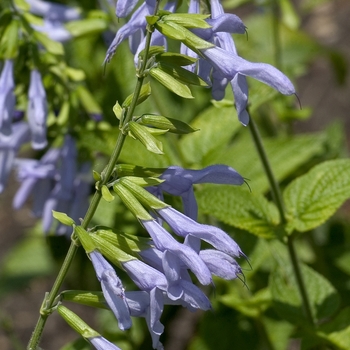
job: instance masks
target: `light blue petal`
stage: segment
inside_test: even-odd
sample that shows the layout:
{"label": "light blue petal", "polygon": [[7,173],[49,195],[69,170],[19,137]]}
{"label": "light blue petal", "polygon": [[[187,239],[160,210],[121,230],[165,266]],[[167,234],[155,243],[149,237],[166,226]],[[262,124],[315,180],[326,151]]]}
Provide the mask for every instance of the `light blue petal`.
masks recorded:
{"label": "light blue petal", "polygon": [[207,225],[200,224],[181,213],[170,207],[158,210],[159,215],[165,220],[174,231],[178,235],[184,237],[188,235],[192,235],[205,241],[213,246],[217,249],[228,254],[233,256],[238,257],[243,254],[236,242],[222,230],[216,227]]}
{"label": "light blue petal", "polygon": [[210,271],[215,275],[225,279],[229,280],[237,278],[237,275],[242,273],[241,269],[237,262],[230,256],[222,252],[215,250],[207,249],[200,251],[199,255],[207,265]]}
{"label": "light blue petal", "polygon": [[166,278],[164,274],[150,266],[139,260],[135,259],[122,263],[123,267],[129,276],[140,289],[147,291],[149,291],[156,287],[166,290],[167,282]]}
{"label": "light blue petal", "polygon": [[146,318],[147,325],[149,329],[152,339],[152,345],[154,349],[162,349],[162,345],[159,341],[160,336],[164,330],[164,326],[160,323],[160,318],[163,311],[164,305],[163,298],[164,300],[163,293],[157,288],[155,288],[150,291],[150,306],[147,313]]}
{"label": "light blue petal", "polygon": [[127,303],[130,311],[130,315],[136,317],[146,317],[147,309],[148,309],[150,304],[150,300],[149,293],[145,291],[132,291],[128,292],[125,292],[126,300]]}
{"label": "light blue petal", "polygon": [[247,61],[240,57],[232,53],[226,51],[218,47],[214,47],[202,50],[203,55],[209,60],[214,67],[221,71],[222,74],[230,80],[234,78],[237,73],[254,78],[274,88],[281,93],[285,95],[295,94],[295,90],[293,85],[289,79],[284,74],[274,67],[268,64],[262,63],[255,63]]}
{"label": "light blue petal", "polygon": [[177,256],[197,277],[201,284],[207,285],[211,283],[212,281],[210,272],[207,267],[199,257],[198,254],[189,247],[176,241],[171,235],[154,220],[150,220],[148,221],[143,221],[142,223],[152,238],[156,247],[162,251],[168,250]]}
{"label": "light blue petal", "polygon": [[246,109],[248,102],[248,87],[246,79],[246,77],[241,75],[242,74],[236,74],[236,76],[231,81],[231,85],[234,96],[236,108],[239,120],[244,126],[248,125],[249,121],[249,115]]}
{"label": "light blue petal", "polygon": [[5,61],[0,77],[0,135],[9,136],[12,132],[12,125],[13,114],[15,109],[16,99],[14,93],[14,86],[15,88],[13,73],[13,60],[5,60]]}
{"label": "light blue petal", "polygon": [[121,18],[125,18],[126,17],[132,12],[136,5],[138,1],[139,0],[117,0],[116,9],[116,16]]}
{"label": "light blue petal", "polygon": [[129,329],[132,325],[129,309],[127,304],[123,287],[121,281],[118,277],[113,269],[108,269],[103,271],[101,281],[101,285],[104,297],[107,303],[111,309],[115,316],[118,321],[118,325],[121,330]]}
{"label": "light blue petal", "polygon": [[121,350],[119,347],[114,344],[113,344],[106,339],[101,336],[96,337],[88,338],[89,342],[98,350]]}
{"label": "light blue petal", "polygon": [[217,32],[223,32],[240,34],[244,34],[246,30],[246,28],[241,19],[237,16],[233,14],[228,14],[224,13],[214,18],[210,19],[207,20],[208,24],[212,26],[211,30],[216,33]]}
{"label": "light blue petal", "polygon": [[183,291],[179,284],[181,269],[181,263],[179,259],[172,253],[168,251],[164,251],[163,258],[162,260],[164,273],[167,279],[168,285],[167,292],[169,299],[176,300],[182,297]]}

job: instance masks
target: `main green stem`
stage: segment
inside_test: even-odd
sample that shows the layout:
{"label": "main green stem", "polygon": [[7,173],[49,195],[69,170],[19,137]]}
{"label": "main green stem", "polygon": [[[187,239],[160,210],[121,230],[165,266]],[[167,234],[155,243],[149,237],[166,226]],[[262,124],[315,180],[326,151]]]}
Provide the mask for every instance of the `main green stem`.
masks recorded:
{"label": "main green stem", "polygon": [[[78,247],[73,240],[51,290],[47,298],[45,297],[44,301],[45,305],[42,306],[39,318],[27,347],[28,350],[37,350],[47,318],[50,315],[53,304],[57,296],[78,248]],[[129,108],[126,116],[121,127],[121,130],[132,118],[144,80],[144,73],[146,69],[152,32],[150,28],[147,32],[146,41],[142,65],[137,75],[137,81],[132,101]],[[102,178],[100,182],[100,188],[107,183],[110,178],[121,152],[126,136],[123,132],[120,132],[117,139],[115,147],[107,166],[102,174]],[[81,225],[86,230],[96,211],[102,197],[101,191],[97,190],[94,195]],[[157,0],[154,14],[156,14],[158,10],[160,0]]]}
{"label": "main green stem", "polygon": [[[251,133],[252,137],[266,174],[271,187],[271,189],[274,201],[278,209],[281,218],[282,224],[286,224],[285,210],[283,201],[280,189],[278,184],[275,178],[262,142],[259,132],[255,123],[251,118],[249,125],[249,129]],[[310,304],[308,296],[303,279],[299,262],[298,260],[293,242],[293,237],[291,234],[287,239],[287,243],[289,255],[292,263],[293,268],[299,291],[301,296],[306,317],[312,326],[314,322],[312,315]]]}

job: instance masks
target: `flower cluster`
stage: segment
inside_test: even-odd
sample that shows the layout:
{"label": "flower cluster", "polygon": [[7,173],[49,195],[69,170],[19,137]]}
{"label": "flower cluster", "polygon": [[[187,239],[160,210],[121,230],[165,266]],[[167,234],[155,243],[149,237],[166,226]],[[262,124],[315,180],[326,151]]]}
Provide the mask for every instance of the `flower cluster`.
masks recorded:
{"label": "flower cluster", "polygon": [[[180,305],[192,311],[199,310],[208,310],[212,307],[210,301],[200,288],[193,281],[190,272],[194,275],[200,284],[205,285],[213,284],[213,275],[229,280],[236,278],[243,272],[235,259],[245,256],[235,241],[227,234],[219,228],[213,226],[201,224],[164,203],[142,188],[133,183],[126,176],[113,186],[114,190],[139,220],[150,236],[151,240],[148,247],[139,251],[138,255],[142,260],[133,258],[120,260],[121,266],[128,274],[140,291],[129,292],[124,290],[120,280],[112,267],[97,249],[89,253],[102,289],[106,301],[118,320],[120,329],[128,329],[131,325],[130,316],[145,317],[152,339],[154,349],[163,349],[159,340],[164,328],[160,321],[164,305]],[[233,168],[218,165],[199,170],[189,170],[178,167],[169,167],[160,177],[163,181],[160,185],[160,190],[177,195],[183,196],[187,192],[193,195],[188,203],[192,205],[195,200],[193,193],[193,184],[207,182],[239,185],[243,184],[243,179]],[[166,222],[178,239],[177,239],[160,224],[158,219]],[[149,215],[142,206],[151,208],[155,214],[156,218]],[[201,241],[211,245],[209,249],[201,249]],[[99,247],[104,254],[104,249],[103,245]]]}
{"label": "flower cluster", "polygon": [[[72,149],[76,146],[68,146],[67,137],[62,152],[56,149],[49,149],[40,161],[28,159],[16,159],[17,153],[23,144],[30,142],[33,150],[43,150],[48,146],[47,131],[47,122],[49,111],[46,93],[41,72],[38,67],[39,60],[34,59],[30,64],[29,84],[26,96],[18,97],[21,110],[26,100],[26,112],[17,109],[14,72],[23,68],[17,67],[15,59],[11,57],[4,60],[0,76],[0,194],[4,189],[12,168],[16,166],[19,170],[19,180],[23,182],[14,200],[14,207],[19,209],[31,191],[35,191],[34,212],[35,216],[43,216],[45,233],[49,230],[52,222],[51,208],[61,207],[70,209],[72,216],[82,215],[87,205],[85,200],[90,189],[89,181],[82,180],[90,170],[90,165],[84,163],[79,170],[73,172],[70,181],[64,180],[68,175],[62,169],[68,158],[63,153],[68,148]],[[16,4],[18,11],[24,14],[27,12],[44,18],[36,17],[37,21],[29,22],[35,31],[44,33],[51,39],[59,42],[69,40],[72,36],[64,27],[62,23],[80,18],[80,10],[60,4],[38,0],[26,0],[26,3]],[[65,205],[62,204],[64,200],[69,202],[73,197],[76,202]],[[67,228],[63,227],[58,230],[62,235]],[[70,157],[71,162],[76,162],[76,155]],[[38,43],[38,51],[43,51],[43,46]],[[84,195],[75,196],[75,191],[78,191]],[[26,122],[21,120],[26,114]],[[62,185],[62,183],[72,183],[69,185]],[[44,25],[39,25],[40,21]]]}
{"label": "flower cluster", "polygon": [[[197,63],[192,70],[196,69],[197,74],[212,87],[212,94],[214,99],[219,100],[224,97],[226,85],[230,84],[234,95],[238,118],[243,125],[247,125],[249,121],[249,115],[247,111],[248,97],[248,88],[246,77],[251,77],[268,85],[285,95],[290,95],[295,93],[294,87],[290,80],[281,72],[270,64],[249,62],[238,55],[231,33],[241,34],[245,33],[246,29],[242,21],[236,16],[232,14],[225,14],[222,6],[219,0],[211,0],[211,18],[207,20],[211,28],[205,29],[192,29],[197,36],[213,44],[213,46],[197,50],[201,56],[182,44],[182,53],[199,59]],[[105,62],[109,62],[114,54],[117,47],[124,39],[129,38],[131,50],[135,55],[135,62],[138,62],[138,54],[144,47],[144,34],[146,27],[145,15],[149,15],[154,7],[154,1],[145,1],[133,14],[128,22],[119,29],[106,54]],[[152,45],[162,45],[166,47],[165,38],[156,30],[152,39]],[[196,14],[200,12],[200,0],[190,0],[189,13]],[[126,1],[119,0],[117,6],[117,15],[119,9],[126,9]],[[173,2],[168,2],[165,9],[169,11],[173,9]],[[121,11],[125,15],[131,11],[130,7],[127,12]]]}
{"label": "flower cluster", "polygon": [[[13,200],[13,205],[15,209],[20,209],[31,193],[35,194],[33,197],[33,212],[35,216],[43,218],[43,229],[45,233],[49,232],[53,222],[52,210],[61,211],[65,212],[76,221],[85,214],[88,204],[88,198],[92,181],[91,174],[91,163],[84,163],[77,169],[77,155],[75,141],[71,136],[66,136],[64,143],[61,149],[55,148],[50,148],[40,160],[26,159],[16,159],[15,164],[21,184]],[[60,235],[70,234],[69,227],[60,224],[56,229],[56,233]]]}

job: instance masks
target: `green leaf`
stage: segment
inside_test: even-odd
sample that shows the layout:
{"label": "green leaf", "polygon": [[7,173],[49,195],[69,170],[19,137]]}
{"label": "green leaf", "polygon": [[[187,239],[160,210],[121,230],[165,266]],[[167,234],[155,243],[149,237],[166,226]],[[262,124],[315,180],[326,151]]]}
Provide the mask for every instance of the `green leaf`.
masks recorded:
{"label": "green leaf", "polygon": [[295,328],[293,325],[288,322],[284,322],[279,319],[271,318],[264,316],[262,319],[262,324],[264,325],[267,336],[270,340],[270,344],[273,344],[273,350],[283,350],[287,349],[290,343],[290,339],[292,335]]}
{"label": "green leaf", "polygon": [[144,114],[136,121],[143,125],[157,128],[167,130],[172,133],[181,134],[186,134],[194,132],[198,130],[193,128],[189,125],[179,120],[157,115]]}
{"label": "green leaf", "polygon": [[86,79],[86,75],[84,71],[80,69],[76,69],[71,67],[66,67],[65,71],[66,71],[67,76],[72,80],[77,82],[82,81]]}
{"label": "green leaf", "polygon": [[160,68],[155,67],[155,68],[150,69],[149,74],[158,81],[164,86],[171,91],[176,94],[184,98],[186,98],[190,99],[194,98],[188,86],[180,82],[172,76]]}
{"label": "green leaf", "polygon": [[158,21],[160,17],[155,15],[151,15],[153,16],[146,16],[146,20],[148,24],[153,25]]}
{"label": "green leaf", "polygon": [[0,263],[0,277],[1,281],[0,286],[0,295],[13,289],[24,286],[28,286],[30,279],[40,277],[53,275],[55,268],[54,262],[47,248],[47,244],[43,238],[42,228],[41,225],[37,225],[26,237],[21,239],[11,250],[3,254]]}
{"label": "green leaf", "polygon": [[206,185],[203,190],[197,191],[196,195],[199,208],[203,213],[212,215],[221,221],[235,227],[246,230],[260,237],[269,238],[275,237],[278,229],[279,219],[278,211],[274,204],[268,201],[261,195],[256,195],[246,190],[226,185],[224,186]]}
{"label": "green leaf", "polygon": [[126,176],[122,178],[125,178],[131,181],[137,185],[142,187],[155,186],[160,184],[164,182],[165,181],[155,177],[146,177],[130,176]]}
{"label": "green leaf", "polygon": [[346,307],[330,322],[326,324],[320,326],[318,333],[319,336],[326,339],[338,348],[338,349],[347,350],[350,348],[350,307]]}
{"label": "green leaf", "polygon": [[262,289],[257,292],[253,295],[247,291],[245,292],[236,288],[230,288],[229,293],[225,294],[219,298],[220,302],[229,307],[235,309],[244,315],[250,317],[255,318],[259,318],[266,309],[270,306],[271,302],[271,296],[270,292],[268,288]]}
{"label": "green leaf", "polygon": [[172,65],[185,66],[190,65],[196,63],[198,59],[196,58],[185,55],[179,53],[167,52],[163,52],[165,53],[157,54],[156,57],[156,61]]}
{"label": "green leaf", "polygon": [[75,91],[78,95],[79,99],[85,110],[89,113],[103,114],[102,113],[102,111],[99,105],[96,101],[94,97],[88,89],[81,85],[75,89]]}
{"label": "green leaf", "polygon": [[166,22],[175,22],[175,23],[184,27],[191,28],[200,28],[207,29],[212,27],[204,20],[210,17],[210,15],[195,14],[185,13],[172,13],[170,14],[162,17],[162,21]]}
{"label": "green leaf", "polygon": [[179,28],[174,29],[174,27],[170,24],[172,23],[157,22],[156,25],[157,30],[159,31],[165,36],[171,39],[178,40],[180,40],[181,41],[186,39],[186,35],[184,30],[181,29],[181,28],[186,29],[180,26],[180,29],[181,30],[175,30]]}
{"label": "green leaf", "polygon": [[286,207],[287,229],[290,233],[294,230],[301,232],[307,231],[319,226],[335,213],[334,212],[350,197],[350,159],[339,159],[324,162],[316,166],[306,174],[294,180],[284,191],[284,199]]}
{"label": "green leaf", "polygon": [[[303,325],[307,325],[307,321],[302,310],[302,303],[292,267],[290,263],[285,259],[279,259],[279,266],[276,270],[270,277],[270,285],[274,307],[281,317],[292,323]],[[332,316],[339,306],[339,295],[330,282],[317,272],[305,265],[301,263],[301,271],[303,279],[309,299],[312,314],[315,321],[318,322],[328,317]],[[280,244],[278,244],[278,250],[287,249]]]}
{"label": "green leaf", "polygon": [[113,107],[113,111],[118,120],[121,120],[122,117],[124,112],[123,113],[123,109],[119,104],[117,100],[115,104]]}
{"label": "green leaf", "polygon": [[189,84],[196,85],[204,87],[208,87],[208,84],[203,80],[196,74],[191,72],[186,69],[183,68],[178,65],[173,65],[164,63],[160,63],[157,67],[163,71],[167,73],[173,77],[178,81],[180,81],[186,84]]}
{"label": "green leaf", "polygon": [[0,57],[1,57],[5,59],[13,59],[18,55],[19,37],[20,39],[19,32],[19,21],[15,19],[13,19],[7,26],[2,35],[2,37],[0,43]]}
{"label": "green leaf", "polygon": [[[192,127],[200,130],[194,134],[184,136],[179,142],[180,149],[187,162],[204,165],[206,158],[216,153],[217,150],[222,149],[238,130],[240,128],[240,124],[235,117],[235,112],[233,107],[224,107],[222,108],[210,107],[203,112],[199,114],[191,124]],[[215,159],[211,164],[215,162],[225,164],[225,162],[216,162]],[[213,156],[212,158],[214,159],[217,157]],[[231,160],[235,159],[235,155]]]}
{"label": "green leaf", "polygon": [[165,168],[148,168],[134,165],[130,164],[117,164],[115,168],[116,171],[119,178],[125,176],[149,177],[158,177],[167,169]]}
{"label": "green leaf", "polygon": [[49,38],[46,34],[37,31],[33,31],[33,34],[37,41],[39,41],[45,48],[48,52],[54,55],[60,55],[58,56],[64,55],[64,49],[62,44]]}
{"label": "green leaf", "polygon": [[[272,168],[278,181],[282,180],[299,170],[301,166],[314,157],[324,155],[325,149],[326,135],[322,133],[297,135],[292,137],[264,138],[263,143]],[[205,160],[204,166],[215,162],[228,165],[236,169],[243,176],[249,180],[249,185],[254,193],[265,193],[270,187],[254,146],[251,142],[251,137],[248,131],[244,129],[237,140],[229,147],[221,147],[221,151],[215,158],[211,157]],[[198,133],[192,136],[197,136]]]}
{"label": "green leaf", "polygon": [[78,237],[84,249],[87,253],[90,253],[96,249],[96,247],[93,241],[90,237],[89,233],[81,226],[76,226],[74,230],[75,233]]}
{"label": "green leaf", "polygon": [[163,154],[162,147],[162,143],[154,137],[152,136],[147,127],[141,125],[135,122],[129,122],[129,128],[132,133],[133,136],[137,139],[146,147],[148,151],[158,154]]}
{"label": "green leaf", "polygon": [[184,27],[174,22],[169,22],[163,23],[157,21],[156,27],[162,34],[172,39],[181,41],[187,46],[196,52],[201,54],[199,50],[214,47],[215,45],[202,39]]}
{"label": "green leaf", "polygon": [[68,226],[72,226],[75,223],[73,219],[71,218],[65,213],[60,212],[52,210],[52,213],[53,217],[63,224]]}
{"label": "green leaf", "polygon": [[[151,94],[151,87],[149,82],[142,86],[140,93],[138,97],[136,105],[140,104],[141,103],[147,99]],[[129,107],[132,101],[134,94],[131,94],[125,99],[122,105],[123,108]]]}
{"label": "green leaf", "polygon": [[65,23],[65,27],[73,36],[74,37],[80,37],[86,35],[90,35],[96,33],[100,33],[104,31],[108,28],[108,23],[106,19],[100,18],[88,18],[81,20],[71,21],[66,24]]}
{"label": "green leaf", "polygon": [[101,189],[102,196],[104,200],[108,202],[112,202],[114,200],[114,196],[111,193],[107,187],[108,186],[103,185]]}

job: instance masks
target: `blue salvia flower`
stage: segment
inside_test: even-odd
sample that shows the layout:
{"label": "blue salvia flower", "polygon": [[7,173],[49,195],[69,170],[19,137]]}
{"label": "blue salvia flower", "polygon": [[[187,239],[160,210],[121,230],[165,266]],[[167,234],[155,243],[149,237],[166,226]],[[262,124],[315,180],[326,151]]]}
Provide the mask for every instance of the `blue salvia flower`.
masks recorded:
{"label": "blue salvia flower", "polygon": [[138,2],[138,0],[117,0],[116,7],[116,16],[120,18],[124,18],[128,16],[133,10]]}
{"label": "blue salvia flower", "polygon": [[73,37],[71,33],[65,28],[63,23],[57,20],[53,20],[49,18],[44,18],[44,22],[43,25],[32,25],[33,29],[37,30],[36,31],[44,33],[51,39],[58,42],[65,42],[69,40]]}
{"label": "blue salvia flower", "polygon": [[213,226],[201,224],[195,221],[171,207],[165,207],[165,208],[157,210],[157,214],[168,223],[174,232],[176,234],[182,237],[193,236],[194,238],[198,238],[210,244],[218,250],[223,252],[231,256],[236,257],[244,256],[244,255],[237,243],[226,233],[219,228]]}
{"label": "blue salvia flower", "polygon": [[[295,93],[294,87],[290,80],[281,72],[269,64],[249,62],[238,56],[236,48],[232,37],[230,33],[237,33],[242,34],[246,31],[243,23],[237,16],[230,14],[225,14],[222,6],[219,0],[211,0],[211,17],[208,21],[212,28],[204,30],[192,30],[200,37],[215,44],[217,46],[200,51],[207,60],[199,59],[197,66],[197,74],[201,76],[208,84],[212,86],[212,94],[214,99],[219,100],[224,97],[226,85],[230,83],[233,91],[238,118],[243,125],[249,124],[249,115],[246,109],[248,102],[248,88],[246,77],[247,75],[272,87],[284,95],[290,95]],[[199,0],[192,0],[189,9],[190,13],[199,13]],[[186,49],[182,45],[182,52],[189,55],[194,56],[190,49]]]}
{"label": "blue salvia flower", "polygon": [[90,251],[89,256],[93,264],[97,277],[101,284],[102,291],[105,299],[107,303],[116,317],[118,321],[119,329],[124,330],[131,328],[132,323],[128,306],[126,302],[125,291],[121,281],[113,268],[102,255],[100,252],[95,250],[91,252]]}
{"label": "blue salvia flower", "polygon": [[109,62],[121,42],[126,39],[140,30],[145,30],[147,22],[145,17],[152,14],[155,6],[155,1],[152,1],[152,4],[150,5],[145,2],[135,11],[127,23],[120,28],[117,32],[116,35],[108,49],[106,55],[105,62]]}
{"label": "blue salvia flower", "polygon": [[33,197],[33,212],[36,217],[41,217],[45,203],[52,190],[55,179],[59,176],[58,167],[58,161],[60,157],[60,149],[54,148],[50,148],[40,160],[28,159],[18,159],[16,162],[17,172],[17,176],[21,184],[13,199],[13,207],[17,209],[21,208],[32,192],[36,194]]}
{"label": "blue salvia flower", "polygon": [[[35,160],[21,159],[16,161],[18,172],[18,179],[22,183],[14,198],[13,205],[16,209],[21,207],[27,199],[31,193],[35,193],[33,200],[33,213],[38,217],[43,217],[43,229],[45,233],[49,231],[53,222],[52,210],[65,212],[77,221],[83,215],[87,205],[90,188],[91,179],[89,175],[91,165],[88,163],[82,165],[79,172],[77,170],[77,152],[74,139],[70,135],[66,135],[62,149],[50,148],[40,161]],[[59,224],[56,234],[63,234],[70,233],[70,229]]]}
{"label": "blue salvia flower", "polygon": [[56,21],[64,22],[79,19],[81,11],[77,8],[75,8],[53,2],[38,0],[24,0],[30,5],[29,12],[53,20],[58,20]]}
{"label": "blue salvia flower", "polygon": [[160,318],[163,311],[165,295],[163,291],[166,291],[167,287],[167,281],[164,275],[157,270],[137,259],[122,263],[123,267],[130,277],[141,290],[140,292],[127,292],[126,294],[131,316],[144,317],[150,332],[152,339],[153,347],[157,349],[162,348],[162,344],[159,342],[159,338],[164,330],[164,326],[160,323]]}
{"label": "blue salvia flower", "polygon": [[108,341],[108,340],[101,336],[95,336],[97,337],[85,338],[98,350],[121,350],[119,347],[112,343]]}
{"label": "blue salvia flower", "polygon": [[28,124],[23,122],[18,122],[13,125],[13,129],[12,133],[11,138],[7,139],[0,139],[0,193],[4,190],[9,174],[14,164],[16,154],[21,146],[23,144],[30,141],[30,132]]}
{"label": "blue salvia flower", "polygon": [[[159,338],[165,328],[160,322],[160,317],[162,313],[164,305],[181,305],[192,311],[199,309],[207,310],[211,308],[210,301],[200,289],[194,285],[190,279],[182,279],[174,278],[175,283],[169,285],[169,279],[163,274],[172,274],[173,266],[166,268],[169,263],[164,265],[164,273],[148,265],[141,261],[135,259],[122,263],[123,267],[134,282],[142,290],[138,292],[126,292],[126,298],[130,311],[131,316],[145,317],[150,333],[152,337],[153,347],[158,349],[162,347]],[[168,260],[168,256],[172,254],[167,252],[161,255],[163,261]],[[147,254],[143,255],[141,251],[141,256],[147,256]],[[177,293],[176,297],[171,293]]]}
{"label": "blue salvia flower", "polygon": [[63,146],[61,150],[59,176],[50,194],[45,203],[43,210],[43,228],[44,232],[48,232],[50,229],[53,222],[52,210],[63,212],[68,212],[74,193],[74,183],[77,173],[77,152],[74,139],[69,135],[67,135]]}
{"label": "blue salvia flower", "polygon": [[30,77],[30,83],[28,95],[28,104],[27,115],[32,134],[32,147],[35,149],[41,149],[47,146],[46,132],[46,122],[48,111],[45,88],[44,89],[40,72],[36,69],[32,69]]}
{"label": "blue salvia flower", "polygon": [[44,21],[44,25],[38,25],[34,24],[30,25],[37,31],[45,33],[50,39],[60,42],[64,42],[72,38],[71,34],[64,26],[64,22],[75,20],[80,18],[81,11],[77,8],[72,7],[57,3],[38,0],[25,0],[30,5],[29,12],[43,17]]}
{"label": "blue salvia flower", "polygon": [[240,274],[242,274],[242,271],[238,263],[229,255],[217,250],[210,249],[200,250],[199,255],[203,261],[204,261],[211,272],[213,274],[224,279],[229,280],[235,279]]}
{"label": "blue salvia flower", "polygon": [[[68,216],[72,218],[75,222],[79,222],[79,219],[83,217],[87,210],[89,205],[89,197],[91,190],[91,185],[93,181],[91,174],[91,162],[84,162],[80,167],[74,180],[72,191],[72,200],[70,201],[68,211],[66,212]],[[70,235],[72,230],[71,226],[66,226],[62,224],[59,224],[56,230],[56,235]]]}
{"label": "blue salvia flower", "polygon": [[[145,16],[152,15],[155,7],[155,0],[148,0],[143,3],[132,15],[128,22],[118,30],[115,37],[107,50],[106,56],[104,62],[109,62],[113,56],[117,48],[122,41],[128,38],[131,52],[135,55],[134,61],[136,66],[138,63],[138,54],[144,49],[145,43],[145,36],[144,34],[147,24]],[[152,46],[166,46],[166,40],[164,36],[155,30],[150,41]],[[164,8],[167,11],[173,12],[176,6],[177,1],[168,1]],[[124,9],[121,14],[130,13],[128,7],[130,2],[123,0],[119,6]],[[118,16],[119,12],[117,10],[117,17]],[[119,1],[118,0],[117,6],[118,8]]]}
{"label": "blue salvia flower", "polygon": [[161,226],[160,226],[156,220],[148,220],[146,221],[142,221],[142,224],[146,229],[150,235],[155,245],[159,250],[163,252],[168,251],[172,253],[180,259],[184,265],[194,273],[202,285],[207,285],[212,283],[211,273],[208,268],[203,261],[193,249],[177,241]]}
{"label": "blue salvia flower", "polygon": [[12,125],[12,118],[14,113],[16,101],[14,93],[14,86],[15,88],[13,73],[13,67],[14,63],[13,60],[6,60],[4,64],[3,69],[0,76],[0,139],[7,137],[11,134],[12,130],[11,123]]}
{"label": "blue salvia flower", "polygon": [[170,166],[159,178],[165,181],[157,186],[150,188],[151,192],[161,198],[162,198],[162,191],[175,196],[181,196],[184,208],[185,215],[195,220],[197,219],[197,215],[198,209],[193,189],[193,184],[208,183],[219,184],[242,185],[244,181],[243,177],[231,167],[224,165],[212,165],[199,170],[184,169],[184,168],[177,166]]}

